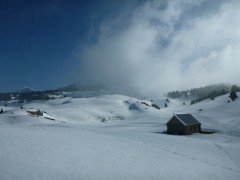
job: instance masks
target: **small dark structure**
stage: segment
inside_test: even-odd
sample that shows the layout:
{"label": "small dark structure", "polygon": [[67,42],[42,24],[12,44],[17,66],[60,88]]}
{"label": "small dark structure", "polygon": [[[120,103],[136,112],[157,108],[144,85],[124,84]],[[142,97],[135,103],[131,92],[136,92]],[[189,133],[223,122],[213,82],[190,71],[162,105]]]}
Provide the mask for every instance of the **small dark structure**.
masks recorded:
{"label": "small dark structure", "polygon": [[27,111],[30,115],[37,116],[43,116],[43,112],[42,112],[39,110],[29,110]]}
{"label": "small dark structure", "polygon": [[168,121],[166,125],[167,125],[167,132],[171,134],[190,135],[188,134],[196,133],[200,133],[201,131],[201,123],[194,118],[191,114],[174,114],[174,116]]}

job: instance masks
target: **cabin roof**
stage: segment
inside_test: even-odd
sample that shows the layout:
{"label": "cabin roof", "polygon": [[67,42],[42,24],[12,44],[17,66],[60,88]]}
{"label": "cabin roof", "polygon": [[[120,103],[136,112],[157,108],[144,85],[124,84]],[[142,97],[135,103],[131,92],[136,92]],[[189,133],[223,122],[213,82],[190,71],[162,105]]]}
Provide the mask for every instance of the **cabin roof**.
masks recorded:
{"label": "cabin roof", "polygon": [[[197,120],[190,114],[175,114],[174,116],[183,124],[186,126],[200,124],[202,124]],[[171,121],[170,119],[169,122],[167,124]]]}

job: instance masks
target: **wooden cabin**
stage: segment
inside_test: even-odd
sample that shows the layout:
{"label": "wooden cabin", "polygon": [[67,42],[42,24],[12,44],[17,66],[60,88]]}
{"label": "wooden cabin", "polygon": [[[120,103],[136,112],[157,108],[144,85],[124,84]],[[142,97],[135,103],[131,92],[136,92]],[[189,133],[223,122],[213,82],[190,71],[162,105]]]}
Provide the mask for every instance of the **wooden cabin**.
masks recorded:
{"label": "wooden cabin", "polygon": [[201,123],[197,120],[190,114],[174,114],[174,116],[168,121],[166,125],[167,125],[167,132],[171,134],[190,135],[188,134],[197,133],[201,132]]}

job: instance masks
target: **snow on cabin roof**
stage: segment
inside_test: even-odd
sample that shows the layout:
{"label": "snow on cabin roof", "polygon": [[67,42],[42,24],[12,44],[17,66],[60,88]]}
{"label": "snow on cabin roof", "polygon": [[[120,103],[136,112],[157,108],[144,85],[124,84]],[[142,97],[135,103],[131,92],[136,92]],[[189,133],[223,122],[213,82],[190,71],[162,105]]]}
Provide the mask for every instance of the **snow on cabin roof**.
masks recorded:
{"label": "snow on cabin roof", "polygon": [[166,125],[171,124],[171,123],[173,119],[173,117],[174,117],[178,120],[184,125],[186,126],[200,124],[201,126],[201,123],[194,118],[191,114],[174,114],[174,115],[166,124]]}
{"label": "snow on cabin roof", "polygon": [[189,125],[202,124],[197,120],[190,114],[175,114],[175,117],[180,120],[183,124],[187,126]]}

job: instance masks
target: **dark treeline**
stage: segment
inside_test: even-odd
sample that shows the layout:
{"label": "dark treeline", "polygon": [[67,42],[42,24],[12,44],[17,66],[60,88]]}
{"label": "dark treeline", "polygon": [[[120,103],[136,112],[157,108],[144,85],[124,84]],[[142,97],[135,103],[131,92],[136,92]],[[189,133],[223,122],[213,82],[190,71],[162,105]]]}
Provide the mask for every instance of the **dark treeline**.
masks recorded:
{"label": "dark treeline", "polygon": [[34,91],[30,92],[20,93],[18,97],[18,100],[22,101],[26,101],[39,100],[48,100],[50,99],[48,94],[40,91]]}
{"label": "dark treeline", "polygon": [[63,95],[63,91],[69,91],[74,91],[78,90],[76,86],[75,88],[75,85],[71,85],[67,87],[66,88],[66,90],[65,89],[65,88],[62,88],[51,90],[38,91],[22,92],[16,92],[0,93],[0,101],[6,102],[12,100],[17,100],[20,102],[29,101],[27,102],[34,100],[47,100],[51,99],[51,95]]}
{"label": "dark treeline", "polygon": [[168,93],[167,96],[171,98],[189,97],[190,96],[195,98],[195,100],[192,100],[191,103],[192,104],[199,102],[203,100],[208,99],[214,100],[215,97],[227,94],[231,92],[240,92],[240,87],[237,86],[237,85],[223,84],[218,84],[216,85],[211,85],[203,87],[190,89],[191,90],[179,91],[173,91]]}
{"label": "dark treeline", "polygon": [[177,91],[173,91],[168,93],[167,96],[171,98],[176,98],[192,96],[193,97],[200,98],[206,96],[208,96],[210,92],[215,91],[219,91],[223,90],[229,92],[231,87],[231,85],[229,84],[219,84],[215,85],[211,85],[203,87],[190,89],[191,90]]}
{"label": "dark treeline", "polygon": [[0,101],[4,101],[5,102],[11,100],[11,93],[0,93]]}
{"label": "dark treeline", "polygon": [[52,90],[39,91],[21,92],[14,92],[4,93],[0,93],[0,101],[6,102],[12,100],[19,100],[19,102],[29,101],[36,100],[49,100],[51,95],[63,95],[63,92],[70,92],[88,90],[100,90],[103,85],[92,85],[86,86],[77,84],[73,84],[68,86]]}
{"label": "dark treeline", "polygon": [[47,90],[45,91],[40,91],[22,92],[14,92],[4,93],[0,93],[0,101],[6,102],[12,100],[18,100],[20,102],[29,101],[27,102],[34,100],[48,100],[50,99],[50,95],[57,95],[62,94],[62,92],[58,90]]}
{"label": "dark treeline", "polygon": [[210,92],[207,96],[197,98],[197,99],[191,101],[191,105],[192,104],[208,99],[214,100],[216,97],[224,95],[229,93],[229,91],[225,91],[224,89],[220,90],[214,90]]}

